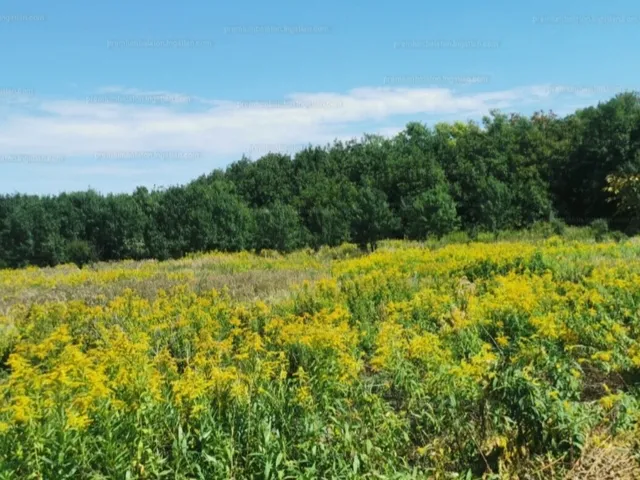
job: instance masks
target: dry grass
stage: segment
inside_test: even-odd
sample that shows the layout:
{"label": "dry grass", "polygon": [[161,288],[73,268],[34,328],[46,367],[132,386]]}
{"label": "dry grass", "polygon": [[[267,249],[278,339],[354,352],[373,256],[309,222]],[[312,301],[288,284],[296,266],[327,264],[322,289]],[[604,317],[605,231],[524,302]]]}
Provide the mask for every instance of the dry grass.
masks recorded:
{"label": "dry grass", "polygon": [[[225,289],[232,299],[239,301],[249,301],[258,299],[268,302],[276,301],[290,295],[292,286],[307,280],[312,281],[326,276],[325,272],[310,270],[256,270],[234,273],[218,273],[204,270],[194,272],[194,277],[186,281],[189,288],[198,293],[213,289],[221,291]],[[101,304],[121,295],[130,288],[143,298],[153,300],[160,290],[168,290],[178,285],[185,284],[185,280],[172,279],[160,274],[148,279],[129,279],[106,284],[91,283],[78,286],[68,285],[60,285],[55,288],[35,287],[23,289],[4,298],[0,297],[0,314],[6,314],[12,306],[19,304],[28,305],[50,302],[79,300],[91,305]]]}
{"label": "dry grass", "polygon": [[[213,289],[221,291],[225,290],[234,301],[250,301],[258,299],[267,302],[279,300],[291,294],[291,287],[306,280],[311,281],[328,276],[332,257],[342,252],[345,247],[323,251],[323,256],[302,250],[285,256],[271,251],[259,256],[246,252],[232,254],[223,254],[215,252],[160,262],[156,260],[101,262],[87,266],[81,270],[73,265],[61,265],[54,268],[43,268],[34,270],[4,271],[5,275],[14,275],[9,282],[0,280],[0,315],[8,315],[9,311],[15,304],[28,305],[79,300],[91,305],[102,304],[120,295],[129,288],[144,298],[153,300],[161,290],[168,290],[180,285],[186,285],[188,289],[199,293]],[[115,278],[104,277],[115,271],[122,275]]]}
{"label": "dry grass", "polygon": [[291,294],[291,287],[306,280],[311,281],[326,277],[325,273],[317,271],[273,270],[275,271],[253,271],[230,274],[203,273],[197,274],[196,291],[200,292],[214,289],[218,290],[227,289],[233,299],[241,301],[258,299],[271,302],[285,298]]}
{"label": "dry grass", "polygon": [[614,436],[604,433],[603,428],[597,428],[590,434],[579,458],[571,463],[567,455],[557,458],[549,457],[533,459],[522,465],[518,465],[514,471],[500,478],[510,479],[533,480],[544,480],[548,479],[561,480],[640,480],[640,462],[638,457],[637,440],[632,434]]}
{"label": "dry grass", "polygon": [[589,439],[581,457],[564,477],[564,480],[625,480],[640,479],[640,464],[634,453],[631,440],[624,441],[610,437],[601,440],[594,436]]}

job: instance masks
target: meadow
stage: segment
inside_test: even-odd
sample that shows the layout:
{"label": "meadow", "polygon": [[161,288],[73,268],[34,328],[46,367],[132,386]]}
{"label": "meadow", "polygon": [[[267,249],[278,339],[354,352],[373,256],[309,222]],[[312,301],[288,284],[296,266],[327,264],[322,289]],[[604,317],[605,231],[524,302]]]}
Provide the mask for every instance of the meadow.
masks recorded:
{"label": "meadow", "polygon": [[640,371],[640,243],[633,239],[600,241],[554,236],[549,238],[425,243],[401,241],[383,241],[375,252],[363,255],[354,245],[281,253],[194,254],[180,260],[98,263],[80,269],[73,265],[0,271],[0,478],[254,479],[379,478],[640,478],[637,463]]}

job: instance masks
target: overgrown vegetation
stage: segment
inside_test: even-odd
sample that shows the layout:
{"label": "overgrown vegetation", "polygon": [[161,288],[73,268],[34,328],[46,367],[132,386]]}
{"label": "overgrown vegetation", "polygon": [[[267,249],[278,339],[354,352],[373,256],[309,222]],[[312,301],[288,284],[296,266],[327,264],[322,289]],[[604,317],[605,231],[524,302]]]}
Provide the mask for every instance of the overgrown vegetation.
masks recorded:
{"label": "overgrown vegetation", "polygon": [[355,245],[299,251],[284,256],[276,252],[192,255],[181,260],[103,263],[80,269],[73,265],[0,271],[0,478],[173,478],[177,479],[388,478],[551,478],[566,479],[637,478],[640,363],[640,244],[634,239],[615,241],[597,225],[591,228],[562,227],[564,238],[555,235],[556,224],[536,224],[531,230],[478,235],[480,243],[459,232],[426,242],[382,241],[374,253],[364,254]]}
{"label": "overgrown vegetation", "polygon": [[414,122],[392,139],[366,135],[361,141],[339,142],[322,148],[310,146],[292,157],[271,153],[254,162],[244,158],[222,171],[215,171],[186,185],[151,191],[139,187],[133,194],[103,195],[90,191],[43,197],[15,194],[0,197],[0,267],[45,266],[73,261],[80,265],[99,260],[178,258],[190,252],[217,250],[276,249],[285,252],[304,247],[335,246],[348,241],[373,248],[381,238],[424,239],[443,235],[459,229],[475,238],[478,234],[518,229],[552,219],[572,225],[588,225],[601,218],[598,228],[633,233],[639,229],[637,183],[640,166],[640,97],[630,92],[563,118],[538,112],[530,117],[494,113],[479,123],[440,123],[430,128]]}

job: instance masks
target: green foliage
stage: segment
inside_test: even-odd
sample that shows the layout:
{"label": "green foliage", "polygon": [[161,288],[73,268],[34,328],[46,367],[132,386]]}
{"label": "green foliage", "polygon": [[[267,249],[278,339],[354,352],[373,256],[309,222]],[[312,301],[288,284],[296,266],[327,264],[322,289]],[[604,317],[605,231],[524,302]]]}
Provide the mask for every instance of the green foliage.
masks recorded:
{"label": "green foliage", "polygon": [[245,158],[231,165],[227,171],[226,177],[235,185],[240,196],[252,207],[261,207],[277,202],[290,203],[293,196],[293,167],[290,156],[270,153],[253,162]]}
{"label": "green foliage", "polygon": [[85,240],[71,240],[66,247],[66,255],[69,261],[76,264],[79,268],[85,265],[96,261],[97,257],[94,247]]}
{"label": "green foliage", "polygon": [[530,228],[530,232],[535,236],[543,238],[549,238],[555,235],[561,235],[561,233],[555,233],[559,230],[562,231],[559,225],[555,225],[550,222],[539,221],[534,223]]}
{"label": "green foliage", "polygon": [[378,241],[388,236],[393,230],[396,224],[397,220],[393,215],[386,200],[384,193],[370,186],[366,186],[358,190],[353,207],[351,224],[352,238],[360,247],[364,251],[369,244],[372,251],[376,249]]}
{"label": "green foliage", "polygon": [[554,235],[558,235],[561,236],[565,234],[567,226],[566,225],[561,219],[556,218],[552,218],[550,222],[552,231],[553,231]]}
{"label": "green foliage", "polygon": [[577,219],[577,223],[585,225],[595,218],[611,218],[616,213],[616,206],[608,201],[608,194],[605,189],[607,185],[606,179],[610,175],[639,172],[640,168],[640,97],[634,93],[623,93],[597,106],[579,110],[562,122],[568,147],[565,159],[557,165],[554,174],[554,190],[561,215]]}
{"label": "green foliage", "polygon": [[612,231],[610,235],[613,240],[618,243],[622,242],[628,239],[628,237],[624,232],[616,231]]}
{"label": "green foliage", "polygon": [[263,207],[256,210],[256,237],[254,241],[255,248],[258,250],[270,249],[277,250],[281,252],[288,252],[302,247],[305,243],[305,232],[298,213],[291,205],[284,204],[279,201],[267,207]]}
{"label": "green foliage", "polygon": [[409,239],[424,239],[430,236],[440,237],[455,230],[458,226],[459,221],[456,210],[455,204],[449,193],[444,185],[440,185],[435,188],[421,193],[412,199],[411,203],[405,205],[402,212],[406,227],[406,232]]}
{"label": "green foliage", "polygon": [[609,230],[608,224],[605,219],[596,219],[590,225],[594,235],[595,241],[601,242],[605,237]]}
{"label": "green foliage", "polygon": [[610,196],[608,200],[615,203],[617,208],[614,220],[623,219],[623,225],[626,225],[626,230],[634,234],[640,231],[640,175],[636,174],[614,174],[606,176],[607,186],[605,190]]}
{"label": "green foliage", "polygon": [[332,178],[318,174],[310,177],[310,183],[304,186],[296,202],[304,225],[310,234],[310,244],[315,248],[319,248],[323,245],[336,246],[352,239],[350,237],[352,203],[355,193],[354,186],[344,178]]}

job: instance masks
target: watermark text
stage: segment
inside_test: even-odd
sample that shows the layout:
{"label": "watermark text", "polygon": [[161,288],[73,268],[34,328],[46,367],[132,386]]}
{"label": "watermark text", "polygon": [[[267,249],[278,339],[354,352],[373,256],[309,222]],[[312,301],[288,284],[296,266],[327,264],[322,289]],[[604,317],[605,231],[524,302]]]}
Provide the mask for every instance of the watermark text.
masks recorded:
{"label": "watermark text", "polygon": [[183,95],[157,94],[118,94],[116,95],[110,94],[108,95],[93,95],[86,98],[87,103],[98,104],[112,104],[116,103],[121,104],[183,104],[191,102],[191,98]]}
{"label": "watermark text", "polygon": [[142,49],[147,48],[151,49],[158,48],[175,48],[173,49],[188,48],[213,47],[215,43],[211,40],[176,39],[155,40],[153,39],[133,39],[129,40],[107,40],[107,49],[138,48]]}
{"label": "watermark text", "polygon": [[343,102],[319,101],[288,101],[247,101],[233,102],[233,105],[237,108],[255,108],[278,109],[301,109],[324,108],[339,108],[343,106]]}
{"label": "watermark text", "polygon": [[402,76],[396,75],[391,76],[385,76],[383,82],[386,85],[401,84],[484,84],[489,83],[490,77],[485,75],[463,76],[450,76],[420,75],[406,75]]}
{"label": "watermark text", "polygon": [[602,16],[582,15],[554,15],[549,15],[545,16],[536,16],[532,17],[532,23],[537,24],[548,24],[550,25],[557,24],[636,24],[640,23],[640,16],[628,15],[606,15]]}
{"label": "watermark text", "polygon": [[223,28],[224,34],[287,34],[291,35],[306,34],[322,34],[331,32],[331,28],[327,26],[312,26],[290,25],[286,26],[270,25],[264,26],[228,26]]}
{"label": "watermark text", "polygon": [[393,45],[395,49],[487,49],[498,48],[502,45],[500,41],[484,40],[408,40],[406,41],[396,41]]}
{"label": "watermark text", "polygon": [[38,22],[47,20],[45,15],[10,15],[0,14],[0,24],[5,23],[13,23],[34,22]]}
{"label": "watermark text", "polygon": [[137,160],[135,159],[148,160],[152,159],[161,160],[188,160],[202,157],[204,153],[196,151],[103,151],[94,153],[94,158],[97,160]]}
{"label": "watermark text", "polygon": [[0,163],[44,164],[61,163],[67,158],[61,155],[53,155],[31,154],[0,154]]}

